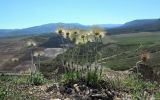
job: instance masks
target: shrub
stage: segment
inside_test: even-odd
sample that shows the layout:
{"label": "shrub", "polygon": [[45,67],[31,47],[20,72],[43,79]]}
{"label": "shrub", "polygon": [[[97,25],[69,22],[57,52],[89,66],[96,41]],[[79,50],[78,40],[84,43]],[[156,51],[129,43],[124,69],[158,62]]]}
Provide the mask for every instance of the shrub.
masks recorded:
{"label": "shrub", "polygon": [[65,73],[64,74],[63,78],[65,82],[72,81],[78,81],[76,80],[80,79],[81,75],[80,77],[80,72],[74,71],[70,71]]}
{"label": "shrub", "polygon": [[38,72],[31,74],[31,77],[29,79],[32,84],[37,85],[42,85],[45,81],[43,74],[39,72]]}
{"label": "shrub", "polygon": [[99,75],[101,74],[99,74],[94,71],[88,71],[87,76],[86,74],[86,79],[85,79],[89,85],[93,86],[97,85],[99,81],[100,81],[102,77]]}

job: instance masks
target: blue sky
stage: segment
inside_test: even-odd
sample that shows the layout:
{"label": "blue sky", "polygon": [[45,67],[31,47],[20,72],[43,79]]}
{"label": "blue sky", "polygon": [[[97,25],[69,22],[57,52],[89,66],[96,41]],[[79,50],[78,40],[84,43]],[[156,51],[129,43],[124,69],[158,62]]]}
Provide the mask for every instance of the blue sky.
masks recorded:
{"label": "blue sky", "polygon": [[0,29],[19,28],[24,28],[33,26],[38,25],[50,23],[64,22],[65,23],[79,23],[87,25],[96,24],[120,24],[136,19],[145,19],[156,18],[160,18],[160,0],[0,0]]}

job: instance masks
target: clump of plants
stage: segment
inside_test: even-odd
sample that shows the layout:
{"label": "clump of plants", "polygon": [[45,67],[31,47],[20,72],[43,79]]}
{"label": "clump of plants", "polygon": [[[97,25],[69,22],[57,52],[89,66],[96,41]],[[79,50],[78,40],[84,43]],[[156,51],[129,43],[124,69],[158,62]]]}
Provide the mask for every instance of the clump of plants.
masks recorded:
{"label": "clump of plants", "polygon": [[140,62],[139,60],[136,64],[137,75],[139,73],[139,69],[138,69],[140,64],[146,64],[147,60],[150,58],[150,54],[147,52],[145,52],[141,54],[140,57]]}
{"label": "clump of plants", "polygon": [[145,98],[148,96],[155,95],[157,95],[153,93],[155,92],[157,93],[158,83],[156,82],[147,82],[137,77],[137,75],[132,75],[128,77],[122,81],[121,82],[122,85],[124,89],[125,89],[132,95],[133,99],[142,99],[146,100]]}
{"label": "clump of plants", "polygon": [[[105,35],[106,32],[100,28],[95,26],[90,29],[85,30],[77,29],[66,29],[62,27],[58,27],[56,31],[56,33],[60,36],[62,44],[62,48],[64,49],[68,49],[67,53],[64,53],[61,58],[61,61],[65,71],[64,75],[63,80],[67,81],[72,80],[70,81],[79,80],[84,80],[89,84],[98,84],[99,80],[101,80],[103,68],[101,63],[98,63],[98,59],[102,57],[101,53],[97,51],[99,43],[100,44],[103,44],[102,40]],[[90,46],[91,44],[94,45],[94,49],[93,50],[90,50]],[[69,43],[64,43],[64,39],[66,39],[70,41]],[[93,52],[95,53],[94,56],[95,55],[93,59],[92,55],[93,57]],[[89,51],[93,51],[91,52]]]}
{"label": "clump of plants", "polygon": [[44,52],[40,50],[36,51],[32,49],[37,46],[36,42],[32,41],[34,40],[29,40],[27,43],[27,47],[30,48],[31,52],[31,68],[30,66],[31,73],[30,71],[31,74],[29,78],[29,82],[32,84],[37,85],[42,85],[43,84],[45,80],[43,75],[40,71],[40,66],[41,68],[40,61],[40,57],[44,55]]}
{"label": "clump of plants", "polygon": [[33,48],[37,46],[37,43],[35,41],[31,40],[30,40],[28,41],[27,42],[27,48],[31,49],[30,50],[31,56],[30,54],[31,58],[31,68],[30,66],[31,73],[34,73],[36,70],[36,66],[34,64],[34,53]]}
{"label": "clump of plants", "polygon": [[31,73],[31,74],[29,78],[30,83],[36,85],[43,85],[41,84],[45,83],[45,79],[42,73],[38,71],[34,73]]}

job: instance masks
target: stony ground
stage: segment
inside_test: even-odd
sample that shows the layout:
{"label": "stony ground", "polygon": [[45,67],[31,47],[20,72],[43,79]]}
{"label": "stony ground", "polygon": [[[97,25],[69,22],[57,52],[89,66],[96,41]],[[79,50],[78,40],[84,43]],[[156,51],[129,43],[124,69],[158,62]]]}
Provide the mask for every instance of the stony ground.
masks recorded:
{"label": "stony ground", "polygon": [[[71,81],[66,83],[54,83],[56,82],[48,83],[39,86],[31,85],[18,85],[19,89],[27,91],[29,94],[34,96],[37,97],[38,100],[133,100],[131,95],[130,95],[129,91],[123,90],[116,90],[112,88],[110,83],[106,81],[102,81],[98,84],[94,86],[92,86],[85,83],[88,83],[82,80],[80,80],[75,82]],[[129,73],[128,71],[114,71],[109,69],[105,69],[106,74],[107,78],[112,79],[114,79],[113,80],[118,78],[123,80]],[[154,98],[152,94],[148,94],[150,93],[144,91],[144,93],[148,99],[146,100],[153,100],[150,98]]]}
{"label": "stony ground", "polygon": [[23,41],[20,40],[22,39],[16,39],[18,40],[14,39],[7,39],[3,40],[4,39],[0,40],[0,70],[3,70],[4,69],[3,65],[8,62],[11,62],[11,59],[16,57],[20,55],[17,54],[20,54],[20,51],[23,47],[25,42]]}

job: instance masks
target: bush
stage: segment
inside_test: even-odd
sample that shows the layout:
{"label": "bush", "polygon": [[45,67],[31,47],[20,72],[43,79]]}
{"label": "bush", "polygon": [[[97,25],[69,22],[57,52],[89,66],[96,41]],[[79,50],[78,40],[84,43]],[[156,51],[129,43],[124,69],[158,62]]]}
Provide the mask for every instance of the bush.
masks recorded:
{"label": "bush", "polygon": [[100,81],[102,77],[97,73],[93,71],[88,71],[87,75],[86,76],[86,80],[88,84],[92,86],[97,85],[99,81]]}
{"label": "bush", "polygon": [[87,82],[88,85],[93,86],[98,85],[98,84],[102,78],[99,73],[97,73],[94,71],[88,71],[87,73],[83,73],[83,76],[80,72],[74,71],[70,71],[65,73],[64,72],[63,78],[64,82],[67,82],[65,83],[69,82],[73,82],[82,80],[86,82]]}
{"label": "bush", "polygon": [[81,77],[79,72],[75,71],[68,71],[70,72],[66,72],[63,77],[63,78],[65,82],[72,81],[78,81],[76,80],[80,79],[80,77]]}
{"label": "bush", "polygon": [[31,74],[31,75],[30,79],[29,79],[32,84],[37,85],[42,85],[45,81],[43,74],[39,72],[38,72]]}

